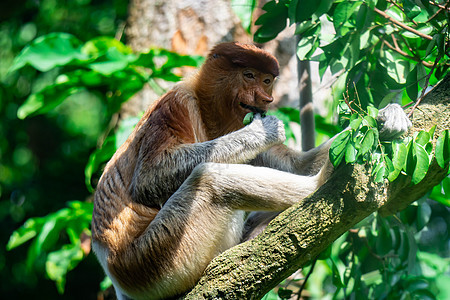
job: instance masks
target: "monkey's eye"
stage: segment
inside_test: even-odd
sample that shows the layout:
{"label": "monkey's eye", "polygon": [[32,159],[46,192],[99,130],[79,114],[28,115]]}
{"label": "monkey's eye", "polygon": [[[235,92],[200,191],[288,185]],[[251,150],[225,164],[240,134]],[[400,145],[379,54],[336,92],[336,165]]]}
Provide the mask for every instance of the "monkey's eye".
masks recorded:
{"label": "monkey's eye", "polygon": [[269,84],[271,83],[271,80],[269,79],[265,79],[263,82],[268,85]]}
{"label": "monkey's eye", "polygon": [[255,79],[254,74],[250,72],[246,72],[245,74],[244,72],[244,76],[250,79]]}

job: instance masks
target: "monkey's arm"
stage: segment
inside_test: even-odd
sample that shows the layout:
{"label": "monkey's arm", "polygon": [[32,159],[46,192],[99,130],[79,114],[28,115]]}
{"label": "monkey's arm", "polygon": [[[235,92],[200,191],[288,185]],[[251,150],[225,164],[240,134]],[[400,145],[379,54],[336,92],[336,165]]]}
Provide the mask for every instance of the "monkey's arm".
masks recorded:
{"label": "monkey's arm", "polygon": [[[277,145],[265,152],[257,156],[251,163],[256,165],[269,167],[297,174],[302,175],[312,175],[317,174],[322,167],[328,160],[328,152],[333,140],[336,138],[337,135],[332,138],[318,147],[305,152],[301,152],[290,149],[284,145]],[[409,119],[404,112],[400,105],[396,104],[390,104],[380,111],[377,120],[380,126],[380,138],[384,140],[390,140],[398,137],[407,131],[411,124]]]}
{"label": "monkey's arm", "polygon": [[179,187],[186,179],[195,167],[201,163],[211,162],[220,163],[244,163],[254,158],[258,154],[284,141],[285,137],[283,123],[276,118],[269,116],[263,119],[257,116],[252,124],[234,132],[210,141],[188,144],[176,144],[166,147],[156,155],[148,150],[148,145],[154,141],[143,141],[131,183],[131,190],[132,198],[138,203],[154,205],[162,205]]}

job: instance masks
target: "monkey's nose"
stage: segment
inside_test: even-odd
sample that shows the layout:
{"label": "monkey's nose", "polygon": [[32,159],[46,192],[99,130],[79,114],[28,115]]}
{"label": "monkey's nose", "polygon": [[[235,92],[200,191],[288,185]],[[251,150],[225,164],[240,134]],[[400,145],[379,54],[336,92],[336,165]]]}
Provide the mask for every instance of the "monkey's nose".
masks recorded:
{"label": "monkey's nose", "polygon": [[265,104],[268,104],[274,101],[274,98],[272,96],[265,93],[262,93],[260,92],[256,94],[256,98],[257,102],[261,102]]}
{"label": "monkey's nose", "polygon": [[274,100],[272,96],[269,96],[265,97],[261,100],[266,103],[270,103],[274,101],[272,100]]}

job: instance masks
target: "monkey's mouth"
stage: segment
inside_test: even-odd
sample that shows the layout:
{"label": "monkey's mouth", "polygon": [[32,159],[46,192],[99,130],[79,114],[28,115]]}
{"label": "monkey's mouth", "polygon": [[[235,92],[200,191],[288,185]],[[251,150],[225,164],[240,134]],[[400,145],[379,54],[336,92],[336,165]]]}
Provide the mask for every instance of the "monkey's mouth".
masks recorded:
{"label": "monkey's mouth", "polygon": [[240,102],[239,104],[242,108],[252,111],[250,112],[258,113],[262,115],[266,113],[266,111],[260,108],[253,106],[251,106],[247,104]]}

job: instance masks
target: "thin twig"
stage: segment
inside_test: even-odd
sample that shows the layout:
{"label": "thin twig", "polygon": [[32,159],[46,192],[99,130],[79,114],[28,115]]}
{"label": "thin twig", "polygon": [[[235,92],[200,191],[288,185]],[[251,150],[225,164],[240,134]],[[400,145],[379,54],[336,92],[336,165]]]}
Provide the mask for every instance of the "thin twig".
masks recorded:
{"label": "thin twig", "polygon": [[438,7],[442,9],[449,10],[450,12],[450,8],[447,6],[449,6],[449,2],[447,2],[447,4],[445,6],[438,3],[432,2],[434,1],[429,1],[429,5],[430,4],[434,6]]}
{"label": "thin twig", "polygon": [[438,15],[439,15],[439,13],[445,9],[441,8],[435,12],[426,22],[427,23],[431,21],[433,19]]}
{"label": "thin twig", "polygon": [[408,112],[408,117],[411,117],[414,111],[420,103],[424,97],[426,92],[427,86],[428,88],[430,78],[433,73],[436,66],[441,57],[441,54],[438,54],[434,63],[427,77],[426,78],[425,86],[424,86],[420,96],[416,101],[416,102],[409,113]]}
{"label": "thin twig", "polygon": [[317,262],[317,258],[315,258],[312,263],[311,267],[306,276],[300,289],[297,294],[297,300],[300,300],[301,298],[301,294],[305,287],[307,282],[313,271],[316,263]]}
{"label": "thin twig", "polygon": [[412,19],[408,17],[403,7],[396,3],[390,0],[386,1],[392,4],[402,11],[407,18],[413,23],[417,26],[418,25],[417,22],[416,22]]}
{"label": "thin twig", "polygon": [[374,10],[377,13],[386,19],[399,26],[406,30],[411,32],[423,38],[430,40],[434,39],[429,35],[422,33],[407,25],[393,18],[384,12],[375,7]]}
{"label": "thin twig", "polygon": [[397,40],[394,34],[391,34],[391,37],[393,41],[394,45],[396,49],[400,49],[399,45],[398,44]]}
{"label": "thin twig", "polygon": [[383,40],[383,45],[384,43],[387,47],[403,56],[410,59],[423,64],[425,66],[429,68],[430,68],[434,65],[430,63],[417,58],[410,55],[399,48],[395,47],[385,40]]}

